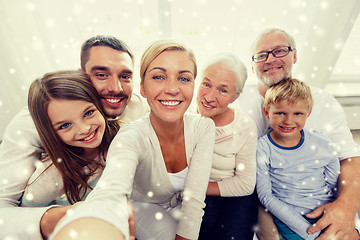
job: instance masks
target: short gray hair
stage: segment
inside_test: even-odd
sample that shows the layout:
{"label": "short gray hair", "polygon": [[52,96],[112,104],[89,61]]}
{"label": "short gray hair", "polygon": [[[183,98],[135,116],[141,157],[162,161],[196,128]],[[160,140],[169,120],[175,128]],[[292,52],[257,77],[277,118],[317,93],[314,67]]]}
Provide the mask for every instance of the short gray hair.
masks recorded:
{"label": "short gray hair", "polygon": [[267,28],[269,29],[265,29],[262,33],[260,33],[253,43],[251,49],[251,55],[255,54],[255,46],[260,39],[265,35],[269,34],[270,33],[276,32],[283,33],[287,37],[289,45],[293,48],[291,49],[296,49],[296,45],[295,40],[292,35],[291,35],[284,30],[276,28]]}
{"label": "short gray hair", "polygon": [[219,64],[224,64],[227,69],[233,73],[235,78],[236,92],[236,96],[238,96],[242,92],[248,75],[247,74],[247,69],[243,62],[235,55],[231,53],[223,53],[213,57],[205,66],[203,72],[203,74],[212,66]]}

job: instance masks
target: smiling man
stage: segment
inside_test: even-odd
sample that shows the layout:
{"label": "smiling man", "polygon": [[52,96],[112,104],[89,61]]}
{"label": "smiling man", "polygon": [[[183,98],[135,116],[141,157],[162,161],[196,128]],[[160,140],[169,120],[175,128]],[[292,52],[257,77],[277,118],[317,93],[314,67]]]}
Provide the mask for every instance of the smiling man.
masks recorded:
{"label": "smiling man", "polygon": [[[360,168],[360,148],[354,141],[349,128],[348,128],[344,111],[340,105],[333,96],[321,89],[311,87],[311,91],[314,98],[314,105],[313,110],[305,125],[305,129],[314,130],[322,133],[330,138],[338,147],[338,156],[340,160],[341,170],[338,181],[339,185],[339,196],[334,202],[320,206],[317,210],[307,215],[310,218],[317,218],[321,217],[316,224],[308,229],[309,234],[324,230],[317,240],[334,239],[359,239],[357,231],[355,229],[355,214],[359,210],[360,198],[360,175],[355,171]],[[237,101],[234,103],[234,107],[249,114],[253,119],[257,125],[259,138],[270,131],[269,121],[263,112],[264,96],[267,90],[273,85],[286,78],[292,77],[292,67],[297,61],[297,52],[295,42],[292,36],[280,29],[267,29],[257,37],[253,45],[252,52],[252,69],[258,79],[257,85],[247,85]],[[262,240],[272,240],[279,239],[275,225],[271,224],[272,220],[271,216],[264,221],[265,211],[259,209],[259,230],[258,237]]]}
{"label": "smiling man", "polygon": [[[6,128],[0,150],[0,239],[11,238],[37,240],[48,237],[57,223],[64,215],[69,207],[40,207],[28,208],[18,207],[22,195],[30,177],[36,169],[36,163],[40,160],[44,152],[40,139],[27,107],[15,116]],[[148,110],[147,104],[137,95],[133,93],[133,72],[134,62],[132,53],[125,43],[111,36],[94,36],[83,43],[81,50],[81,69],[87,73],[92,83],[102,98],[102,105],[107,116],[118,119],[125,123],[136,119],[144,115]]]}
{"label": "smiling man", "polygon": [[145,111],[147,111],[138,95],[132,93],[133,89],[133,72],[134,62],[133,55],[125,43],[115,38],[107,36],[96,36],[85,41],[81,49],[81,69],[88,74],[94,86],[97,90],[102,100],[101,100],[104,110],[108,117],[125,119],[129,120],[133,120],[143,115]]}

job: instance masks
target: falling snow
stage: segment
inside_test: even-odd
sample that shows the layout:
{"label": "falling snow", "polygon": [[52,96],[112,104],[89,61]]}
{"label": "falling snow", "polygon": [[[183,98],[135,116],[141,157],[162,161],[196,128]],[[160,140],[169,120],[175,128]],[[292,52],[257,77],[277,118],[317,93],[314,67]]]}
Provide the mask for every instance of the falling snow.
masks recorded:
{"label": "falling snow", "polygon": [[161,212],[157,212],[155,215],[155,219],[157,220],[161,220],[163,218],[163,214]]}
{"label": "falling snow", "polygon": [[245,169],[245,164],[241,163],[239,163],[237,167],[238,170],[240,171],[244,171]]}
{"label": "falling snow", "polygon": [[77,231],[73,229],[70,229],[68,233],[69,237],[73,239],[77,239],[79,235]]}
{"label": "falling snow", "polygon": [[[359,37],[359,20],[355,19],[358,32],[349,32],[349,38],[338,38],[343,31],[328,28],[327,21],[316,21],[316,17],[329,16],[329,25],[334,18],[340,25],[343,13],[338,9],[334,9],[333,2],[329,1],[291,0],[282,2],[284,6],[275,6],[279,16],[278,20],[265,1],[263,9],[247,1],[238,0],[221,2],[228,11],[223,15],[216,7],[207,7],[212,4],[209,0],[185,1],[179,6],[175,1],[168,0],[174,7],[161,13],[165,19],[171,19],[171,37],[181,39],[192,44],[199,57],[199,64],[211,54],[219,50],[233,51],[247,59],[248,48],[255,35],[265,27],[269,25],[282,27],[294,34],[298,44],[298,62],[295,66],[295,71],[297,78],[304,79],[315,85],[324,72],[327,80],[337,75],[353,75],[360,74]],[[166,33],[158,26],[159,16],[151,13],[156,11],[148,5],[147,1],[141,0],[134,1],[136,9],[128,8],[124,11],[105,17],[93,17],[100,8],[97,0],[90,0],[83,4],[79,2],[70,4],[68,13],[63,12],[46,14],[47,10],[35,2],[23,2],[23,9],[19,5],[17,10],[21,14],[22,18],[16,19],[17,14],[10,12],[4,17],[4,23],[8,24],[7,29],[17,29],[8,33],[11,42],[4,41],[4,49],[3,57],[9,63],[20,63],[6,66],[4,79],[9,78],[15,85],[4,88],[0,95],[4,99],[0,101],[2,112],[9,112],[13,117],[20,108],[26,104],[26,91],[30,82],[48,69],[69,68],[78,68],[78,51],[84,36],[88,36],[100,33],[106,33],[122,36],[134,49],[137,55],[135,59],[139,59],[146,40],[152,40]],[[332,93],[351,94],[354,88],[357,95],[359,86],[349,88],[345,80],[336,86]],[[320,56],[323,60],[327,59],[326,52],[336,52],[337,58],[330,56],[331,64],[327,62],[322,65],[318,60],[310,61]],[[4,100],[18,95],[22,95],[22,100],[17,102]],[[331,133],[336,129],[330,124],[324,124],[324,130]],[[19,146],[26,146],[25,142],[21,140],[22,132],[18,130]],[[358,124],[359,112],[355,112],[350,114]],[[71,238],[77,237],[78,233],[73,230],[68,233]],[[163,217],[162,213],[156,213],[155,218],[160,221]],[[246,170],[244,164],[240,164],[236,167],[241,171]],[[318,9],[317,16],[312,15],[310,9]],[[1,136],[8,122],[2,122]],[[25,168],[19,172],[26,175],[31,173]],[[1,184],[8,185],[9,179],[1,179]],[[249,79],[254,78],[251,72],[251,67],[249,62]],[[299,165],[297,171],[305,171],[304,166]],[[338,31],[336,38],[331,36],[332,31]],[[27,232],[35,231],[33,227],[28,227]],[[153,192],[149,191],[146,196],[153,197]],[[190,196],[189,192],[183,199],[188,200]],[[0,225],[4,225],[4,220],[0,218]],[[347,24],[343,29],[352,29]],[[327,103],[323,108],[332,108]],[[12,237],[7,237],[3,240],[12,240]],[[1,11],[7,11],[6,5]],[[292,21],[283,21],[284,17]],[[316,146],[312,146],[312,150],[316,151]],[[115,167],[122,168],[121,163]],[[358,225],[360,225],[360,220],[356,219]],[[62,9],[60,2],[58,10]],[[114,5],[114,10],[119,8]],[[31,21],[38,18],[37,22]],[[71,56],[68,52],[74,52]],[[316,159],[315,164],[320,163]],[[310,180],[315,181],[315,177]]]}

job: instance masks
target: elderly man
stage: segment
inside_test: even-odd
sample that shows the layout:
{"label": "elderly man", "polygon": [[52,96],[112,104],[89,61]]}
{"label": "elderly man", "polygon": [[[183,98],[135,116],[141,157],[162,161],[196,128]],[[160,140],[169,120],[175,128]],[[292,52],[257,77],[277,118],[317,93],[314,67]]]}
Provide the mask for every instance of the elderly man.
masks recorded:
{"label": "elderly man", "polygon": [[[308,229],[308,233],[310,234],[323,230],[317,240],[334,239],[359,239],[358,233],[355,229],[355,215],[359,208],[360,200],[360,177],[356,170],[360,168],[360,149],[353,140],[351,133],[347,125],[346,118],[343,110],[339,103],[331,95],[320,89],[311,86],[312,95],[314,96],[314,105],[313,110],[304,128],[315,130],[328,136],[338,147],[338,154],[341,166],[341,172],[338,180],[339,186],[339,195],[334,202],[319,207],[311,213],[306,216],[310,218],[320,218],[315,225]],[[259,136],[260,137],[269,132],[270,128],[269,122],[263,111],[264,96],[268,88],[275,84],[283,79],[291,77],[293,64],[297,62],[297,52],[295,42],[292,36],[280,29],[266,29],[256,40],[253,45],[252,69],[258,79],[257,85],[248,85],[238,100],[234,103],[234,107],[246,112],[253,118],[257,125]],[[275,226],[272,222],[272,218],[266,215],[264,209],[260,209],[259,218],[259,226],[260,230],[258,236],[261,240],[264,239],[270,240],[279,239]]]}

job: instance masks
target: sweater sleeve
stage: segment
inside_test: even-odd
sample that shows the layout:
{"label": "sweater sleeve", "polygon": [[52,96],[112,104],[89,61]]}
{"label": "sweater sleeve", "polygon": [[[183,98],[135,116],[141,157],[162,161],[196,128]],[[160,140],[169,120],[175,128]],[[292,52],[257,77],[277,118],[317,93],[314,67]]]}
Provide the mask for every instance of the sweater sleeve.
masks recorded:
{"label": "sweater sleeve", "polygon": [[340,165],[339,160],[337,154],[331,144],[329,151],[329,153],[330,157],[329,162],[325,167],[324,171],[324,175],[326,182],[333,191],[337,186],[338,182],[338,178],[340,171]]}
{"label": "sweater sleeve", "polygon": [[257,129],[255,123],[249,118],[241,122],[242,126],[241,131],[234,133],[233,145],[240,146],[239,150],[235,156],[235,173],[233,177],[226,178],[218,181],[218,185],[220,190],[221,196],[227,197],[228,196],[246,196],[252,194],[254,190],[256,182],[256,157],[257,135]]}
{"label": "sweater sleeve", "polygon": [[0,146],[0,217],[0,239],[12,238],[21,239],[42,239],[39,224],[42,215],[47,211],[49,207],[33,208],[28,208],[18,207],[22,195],[30,177],[35,170],[35,164],[40,158],[43,151],[41,142],[36,129],[27,108],[25,108],[14,117],[7,127],[3,137],[3,141]]}
{"label": "sweater sleeve", "polygon": [[102,174],[97,184],[87,197],[84,202],[78,205],[74,210],[73,214],[69,215],[58,225],[54,231],[54,235],[66,225],[77,219],[89,217],[97,218],[107,222],[113,225],[122,232],[127,240],[129,236],[128,213],[127,208],[127,198],[130,194],[132,189],[135,172],[138,164],[139,156],[140,152],[143,151],[144,147],[141,143],[143,138],[139,133],[139,131],[133,131],[124,125],[120,130],[111,143],[107,154],[106,165]]}
{"label": "sweater sleeve", "polygon": [[191,132],[194,138],[195,142],[192,143],[193,151],[189,166],[189,171],[186,180],[182,205],[182,214],[179,220],[177,230],[177,234],[185,238],[192,239],[197,239],[204,211],[205,204],[204,202],[212,164],[214,144],[215,140],[215,126],[211,119],[201,117],[200,121],[190,129],[185,130]]}
{"label": "sweater sleeve", "polygon": [[[36,163],[36,170],[30,178],[28,184],[25,189],[21,202],[21,207],[32,207],[47,206],[55,200],[59,200],[60,196],[64,194],[64,187],[62,177],[59,171],[52,163],[51,159],[47,157],[46,161]],[[64,205],[70,204],[65,197]]]}
{"label": "sweater sleeve", "polygon": [[269,156],[268,158],[270,152],[267,148],[266,144],[260,139],[258,143],[257,154],[257,177],[256,184],[258,196],[260,201],[266,209],[267,209],[281,221],[284,223],[292,230],[300,236],[305,239],[315,239],[318,233],[311,235],[307,234],[307,230],[311,225],[299,212],[294,209],[294,207],[286,203],[278,198],[273,194],[272,187],[269,170],[271,166],[270,167]]}

